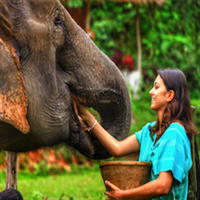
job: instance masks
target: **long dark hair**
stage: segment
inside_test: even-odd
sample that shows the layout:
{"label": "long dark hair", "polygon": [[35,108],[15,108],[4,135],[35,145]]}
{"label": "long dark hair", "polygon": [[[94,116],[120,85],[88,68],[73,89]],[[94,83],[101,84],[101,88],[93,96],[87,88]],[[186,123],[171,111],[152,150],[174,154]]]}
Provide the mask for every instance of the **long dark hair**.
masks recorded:
{"label": "long dark hair", "polygon": [[177,121],[179,121],[184,127],[189,138],[190,140],[192,136],[192,134],[197,133],[194,126],[193,122],[192,109],[190,104],[190,100],[188,88],[186,78],[183,72],[178,69],[165,69],[163,70],[159,70],[158,73],[162,79],[164,83],[167,90],[167,91],[172,90],[173,90],[175,94],[173,100],[167,104],[167,105],[164,112],[162,121],[160,122],[159,123],[158,117],[156,123],[153,127],[150,127],[150,132],[151,136],[159,130],[160,124],[161,123],[161,135],[160,133],[157,139],[159,139],[172,122]]}

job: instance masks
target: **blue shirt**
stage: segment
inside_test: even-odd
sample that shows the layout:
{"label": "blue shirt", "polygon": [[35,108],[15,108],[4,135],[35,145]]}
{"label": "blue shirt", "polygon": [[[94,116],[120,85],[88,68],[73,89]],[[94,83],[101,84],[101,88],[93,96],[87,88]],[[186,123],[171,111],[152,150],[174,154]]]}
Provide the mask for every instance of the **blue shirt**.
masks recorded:
{"label": "blue shirt", "polygon": [[168,194],[157,198],[153,198],[153,200],[187,200],[188,184],[188,177],[189,171],[192,165],[190,142],[185,130],[181,125],[177,123],[173,123],[169,126],[161,137],[154,146],[156,134],[153,135],[153,140],[150,135],[149,127],[155,125],[155,122],[146,124],[141,131],[135,133],[137,138],[140,145],[140,150],[139,161],[151,162],[152,164],[151,174],[150,181],[158,178],[160,172],[167,171],[171,171],[173,175],[173,181],[172,186]]}

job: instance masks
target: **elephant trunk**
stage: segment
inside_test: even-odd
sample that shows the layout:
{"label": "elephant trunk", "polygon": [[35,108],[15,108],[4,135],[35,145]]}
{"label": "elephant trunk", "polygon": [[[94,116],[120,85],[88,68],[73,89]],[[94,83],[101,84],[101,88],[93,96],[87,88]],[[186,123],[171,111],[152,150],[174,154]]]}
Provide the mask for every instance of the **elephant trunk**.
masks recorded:
{"label": "elephant trunk", "polygon": [[[66,13],[68,21],[68,25],[66,31],[67,38],[65,38],[65,46],[57,53],[59,62],[57,64],[65,73],[66,77],[65,82],[73,95],[81,102],[90,107],[92,107],[99,113],[101,125],[114,137],[118,140],[126,138],[129,134],[131,119],[131,106],[128,88],[124,79],[120,71],[114,63],[101,51],[97,47],[84,31],[79,27],[77,25],[71,17]],[[75,144],[73,139],[67,140],[68,144],[74,147],[87,157],[100,159],[109,157],[110,155],[102,146],[94,134],[84,133],[82,130],[79,134],[79,138]]]}
{"label": "elephant trunk", "polygon": [[[122,140],[126,138],[129,134],[131,121],[131,105],[129,97],[128,91],[124,85],[123,93],[119,94],[120,93],[116,94],[115,91],[109,90],[106,91],[99,96],[98,100],[93,103],[88,103],[87,105],[94,108],[98,112],[100,119],[100,123],[105,130],[115,138],[118,140]],[[81,138],[77,144],[76,149],[80,151],[84,155],[90,158],[97,159],[103,159],[107,158],[111,156],[98,140],[96,136],[92,132],[85,132],[81,129]],[[110,99],[103,97],[107,96],[106,97],[110,96]]]}

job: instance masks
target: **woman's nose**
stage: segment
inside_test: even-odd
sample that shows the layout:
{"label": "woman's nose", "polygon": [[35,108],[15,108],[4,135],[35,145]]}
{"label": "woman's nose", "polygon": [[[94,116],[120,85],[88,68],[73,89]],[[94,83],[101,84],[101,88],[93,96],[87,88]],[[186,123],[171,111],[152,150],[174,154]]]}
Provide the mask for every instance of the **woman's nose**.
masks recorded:
{"label": "woman's nose", "polygon": [[150,95],[154,94],[153,93],[153,87],[149,92]]}

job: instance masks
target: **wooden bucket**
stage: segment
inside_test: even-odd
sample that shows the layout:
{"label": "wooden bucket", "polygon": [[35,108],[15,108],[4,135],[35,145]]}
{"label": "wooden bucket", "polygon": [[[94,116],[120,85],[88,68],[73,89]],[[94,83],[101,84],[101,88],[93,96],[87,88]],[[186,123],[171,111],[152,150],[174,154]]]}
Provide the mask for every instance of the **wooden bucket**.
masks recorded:
{"label": "wooden bucket", "polygon": [[[105,184],[105,180],[109,181],[116,186],[123,190],[131,189],[140,186],[144,184],[148,181],[150,177],[151,167],[151,163],[147,162],[131,161],[106,161],[108,162],[104,162],[100,163],[100,167],[102,176]],[[107,185],[105,190],[109,191],[111,190]]]}

